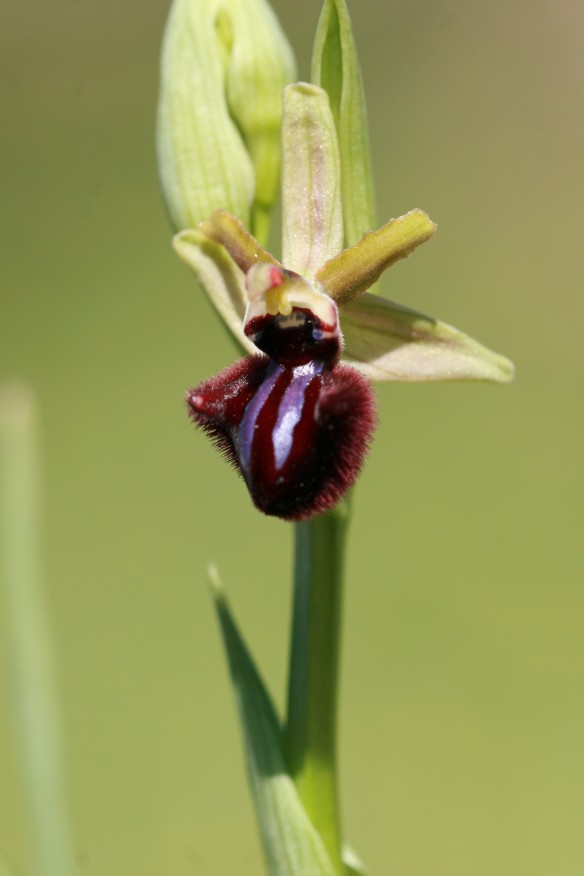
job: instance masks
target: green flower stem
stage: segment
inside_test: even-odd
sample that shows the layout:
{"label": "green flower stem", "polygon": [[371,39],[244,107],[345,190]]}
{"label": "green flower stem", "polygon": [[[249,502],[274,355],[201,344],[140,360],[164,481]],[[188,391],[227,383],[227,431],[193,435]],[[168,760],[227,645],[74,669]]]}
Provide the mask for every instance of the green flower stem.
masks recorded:
{"label": "green flower stem", "polygon": [[344,502],[331,512],[295,526],[295,564],[294,601],[288,699],[288,715],[285,744],[289,770],[310,818],[325,844],[336,872],[344,873],[341,858],[341,835],[337,789],[337,716],[343,564],[345,535],[349,518],[348,504]]}
{"label": "green flower stem", "polygon": [[53,664],[53,655],[47,614],[42,566],[40,528],[40,505],[36,422],[34,401],[26,386],[15,384],[0,387],[0,573],[2,580],[2,604],[9,641],[9,661],[14,702],[14,718],[20,746],[31,822],[36,845],[37,865],[35,872],[42,876],[73,876],[77,872],[70,830],[63,777],[62,748]]}

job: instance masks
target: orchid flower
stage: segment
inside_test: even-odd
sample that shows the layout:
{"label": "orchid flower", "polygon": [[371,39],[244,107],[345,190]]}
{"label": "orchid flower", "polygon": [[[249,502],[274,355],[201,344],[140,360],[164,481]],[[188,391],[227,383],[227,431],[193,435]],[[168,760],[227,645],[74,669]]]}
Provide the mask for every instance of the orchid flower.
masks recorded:
{"label": "orchid flower", "polygon": [[282,129],[282,201],[283,249],[281,262],[263,248],[235,217],[219,209],[196,229],[183,230],[173,238],[176,251],[192,269],[247,357],[187,393],[189,411],[196,424],[203,428],[242,475],[258,509],[289,520],[301,520],[332,508],[357,479],[375,427],[375,403],[369,380],[394,381],[479,380],[505,382],[513,376],[512,364],[454,328],[368,292],[386,269],[435,234],[436,226],[422,210],[415,210],[363,235],[358,242],[344,249],[339,159],[335,127],[326,92],[317,86],[300,83],[285,89]]}
{"label": "orchid flower", "polygon": [[[434,235],[437,226],[419,209],[376,227],[365,103],[355,43],[345,0],[324,0],[314,42],[311,77],[314,84],[285,85],[295,78],[293,57],[284,34],[265,0],[174,0],[164,42],[158,125],[158,152],[164,197],[175,229],[174,248],[192,270],[244,355],[236,362],[187,392],[188,413],[242,476],[259,510],[295,522],[294,593],[287,707],[281,719],[231,613],[216,568],[209,570],[242,725],[249,778],[270,876],[364,876],[366,870],[344,841],[338,799],[336,730],[343,561],[350,505],[340,500],[355,481],[372,440],[376,419],[372,381],[511,380],[512,364],[452,327],[376,295],[375,285],[383,271]],[[280,180],[282,201],[282,248],[278,258],[264,249]]]}

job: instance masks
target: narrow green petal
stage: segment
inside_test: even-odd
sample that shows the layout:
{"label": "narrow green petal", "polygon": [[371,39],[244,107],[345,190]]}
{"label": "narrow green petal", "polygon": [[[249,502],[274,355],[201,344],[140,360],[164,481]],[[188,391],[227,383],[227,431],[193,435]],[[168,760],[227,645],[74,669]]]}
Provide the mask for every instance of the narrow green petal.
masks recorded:
{"label": "narrow green petal", "polygon": [[310,280],[318,267],[342,248],[343,234],[339,153],[336,131],[326,92],[313,85],[299,83],[287,88],[284,93],[282,132],[283,163],[282,168],[282,261],[285,266]]}
{"label": "narrow green petal", "polygon": [[376,225],[367,119],[363,86],[350,18],[344,0],[325,0],[316,33],[312,63],[312,80],[327,91],[338,132],[341,162],[345,246],[356,242],[364,232]]}
{"label": "narrow green petal", "polygon": [[229,328],[241,350],[247,353],[258,352],[255,347],[244,334],[242,327],[247,301],[245,290],[244,276],[224,247],[195,229],[186,229],[173,237],[173,246],[179,256],[193,271],[207,295],[225,324]]}
{"label": "narrow green petal", "polygon": [[336,255],[318,269],[315,278],[324,290],[341,306],[367,291],[379,278],[385,270],[399,260],[408,257],[418,245],[426,241],[435,233],[437,227],[423,211],[415,209],[396,219],[392,219],[377,231],[367,232],[357,243]]}
{"label": "narrow green petal", "polygon": [[279,262],[273,256],[262,248],[259,243],[245,228],[237,218],[222,210],[215,210],[210,219],[200,223],[200,230],[209,238],[223,245],[239,268],[245,273],[254,265],[260,262],[268,262],[279,266]]}
{"label": "narrow green petal", "polygon": [[467,335],[444,323],[376,296],[367,294],[343,308],[341,316],[345,342],[345,358],[374,380],[385,381],[482,381],[506,383],[514,378],[514,366],[508,359],[488,349]]}
{"label": "narrow green petal", "polygon": [[248,774],[270,876],[335,876],[335,872],[319,835],[314,828],[299,798],[293,782],[287,772],[281,745],[282,731],[274,706],[232,616],[215,569],[209,569],[210,575],[236,697],[244,737]]}

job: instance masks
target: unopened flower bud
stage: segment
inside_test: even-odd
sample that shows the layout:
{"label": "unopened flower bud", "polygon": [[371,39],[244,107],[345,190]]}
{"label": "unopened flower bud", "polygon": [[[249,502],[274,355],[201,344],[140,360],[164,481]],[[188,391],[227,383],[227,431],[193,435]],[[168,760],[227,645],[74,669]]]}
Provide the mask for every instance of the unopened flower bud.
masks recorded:
{"label": "unopened flower bud", "polygon": [[166,28],[162,56],[157,140],[159,168],[163,191],[172,223],[177,230],[196,226],[218,208],[229,211],[247,224],[261,239],[266,236],[270,210],[276,197],[279,184],[281,99],[283,87],[294,78],[294,61],[290,47],[271,9],[263,0],[174,0]]}

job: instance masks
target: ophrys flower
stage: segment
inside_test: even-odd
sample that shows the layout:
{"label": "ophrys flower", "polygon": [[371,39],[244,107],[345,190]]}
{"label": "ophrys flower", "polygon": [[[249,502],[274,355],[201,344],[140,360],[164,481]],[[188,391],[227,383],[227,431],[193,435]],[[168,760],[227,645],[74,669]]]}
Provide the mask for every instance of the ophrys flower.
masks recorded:
{"label": "ophrys flower", "polygon": [[367,378],[382,380],[509,380],[514,370],[509,362],[457,330],[367,292],[384,270],[435,234],[436,227],[426,214],[417,209],[365,235],[354,245],[344,249],[336,135],[325,92],[315,86],[300,84],[286,88],[283,119],[283,265],[262,247],[234,216],[219,210],[196,229],[182,231],[174,238],[178,254],[192,267],[215,306],[249,356],[188,393],[189,409],[195,421],[204,428],[241,472],[256,505],[265,512],[295,521],[331,508],[355,481],[372,435],[375,420],[373,394]]}
{"label": "ophrys flower", "polygon": [[189,392],[187,398],[192,418],[212,437],[243,476],[256,506],[266,513],[297,521],[324,511],[336,504],[358,476],[374,426],[374,397],[368,380],[351,366],[339,364],[342,346],[337,307],[333,300],[298,275],[270,262],[259,261],[247,270],[246,283],[249,301],[244,321],[244,333],[264,355],[249,356]]}

